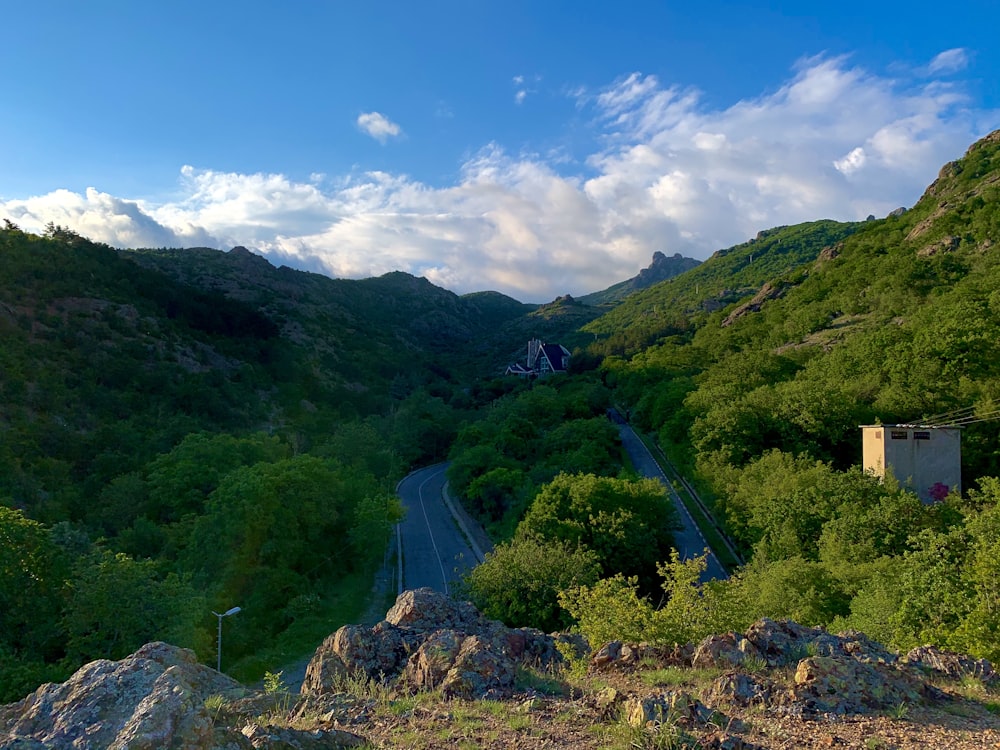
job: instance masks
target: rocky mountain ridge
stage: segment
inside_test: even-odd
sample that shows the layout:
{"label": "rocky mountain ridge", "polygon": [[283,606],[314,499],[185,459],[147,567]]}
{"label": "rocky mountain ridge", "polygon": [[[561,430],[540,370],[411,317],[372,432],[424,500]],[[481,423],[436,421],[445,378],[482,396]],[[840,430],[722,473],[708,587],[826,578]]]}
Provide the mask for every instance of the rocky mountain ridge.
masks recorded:
{"label": "rocky mountain ridge", "polygon": [[634,293],[681,274],[700,265],[700,261],[675,253],[668,258],[662,251],[655,251],[649,266],[641,270],[636,276],[613,285],[605,289],[579,297],[578,301],[588,305],[607,305],[614,304]]}

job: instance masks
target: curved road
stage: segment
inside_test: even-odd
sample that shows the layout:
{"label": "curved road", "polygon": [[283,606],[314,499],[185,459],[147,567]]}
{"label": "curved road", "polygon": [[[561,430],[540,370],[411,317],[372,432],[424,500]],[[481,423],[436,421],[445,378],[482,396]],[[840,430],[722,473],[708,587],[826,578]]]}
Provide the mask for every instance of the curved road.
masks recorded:
{"label": "curved road", "polygon": [[466,535],[460,528],[455,516],[444,500],[445,472],[448,464],[438,464],[414,472],[402,480],[397,487],[397,492],[407,512],[404,518],[397,526],[401,573],[399,590],[428,587],[448,595],[453,584],[482,559],[470,544]]}
{"label": "curved road", "polygon": [[[442,463],[415,471],[402,480],[396,488],[407,515],[397,526],[397,539],[399,558],[398,590],[428,587],[447,594],[462,576],[482,560],[482,550],[469,542],[471,535],[460,527],[459,517],[445,500],[446,464]],[[623,445],[638,472],[647,477],[657,479],[663,483],[674,502],[682,528],[674,531],[674,540],[682,559],[689,559],[708,552],[707,565],[701,580],[726,579],[728,575],[653,456],[628,424],[615,414]]]}
{"label": "curved road", "polygon": [[682,559],[689,559],[708,552],[707,565],[702,575],[702,582],[714,579],[723,580],[729,576],[711,549],[675,490],[646,446],[627,423],[616,415],[612,418],[618,425],[622,442],[635,467],[643,476],[660,480],[665,485],[674,503],[683,528],[674,531],[674,541]]}

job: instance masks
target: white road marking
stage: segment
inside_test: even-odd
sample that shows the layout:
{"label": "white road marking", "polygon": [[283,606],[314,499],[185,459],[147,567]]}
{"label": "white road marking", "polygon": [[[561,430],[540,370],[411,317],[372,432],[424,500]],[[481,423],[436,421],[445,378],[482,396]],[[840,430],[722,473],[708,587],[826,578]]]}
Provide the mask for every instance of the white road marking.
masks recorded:
{"label": "white road marking", "polygon": [[419,485],[418,492],[418,498],[420,502],[422,511],[435,554],[438,560],[444,587],[444,593],[447,595],[449,591],[447,576],[443,565],[443,561],[438,550],[426,509],[423,498],[423,489],[427,482],[431,481],[440,471],[432,474]]}

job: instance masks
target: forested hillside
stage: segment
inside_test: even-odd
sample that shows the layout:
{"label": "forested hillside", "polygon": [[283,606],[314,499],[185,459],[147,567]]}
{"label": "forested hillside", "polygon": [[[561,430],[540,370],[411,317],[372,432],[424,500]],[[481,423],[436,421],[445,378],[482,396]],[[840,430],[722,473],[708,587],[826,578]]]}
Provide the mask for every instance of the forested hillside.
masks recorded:
{"label": "forested hillside", "polygon": [[463,418],[496,393],[473,382],[522,344],[521,337],[505,339],[502,330],[535,309],[494,293],[463,298],[402,273],[352,283],[272,266],[247,251],[116,251],[55,226],[40,238],[9,224],[0,232],[0,693],[0,700],[16,698],[42,679],[58,677],[90,658],[119,656],[155,637],[194,647],[204,659],[213,655],[214,611],[244,607],[230,623],[227,653],[237,672],[252,675],[271,663],[261,655],[278,640],[308,642],[329,633],[329,615],[348,617],[362,603],[398,509],[390,488],[409,466],[443,457]]}
{"label": "forested hillside", "polygon": [[[962,159],[947,165],[912,210],[858,225],[815,224],[781,229],[719,255],[684,276],[635,296],[589,328],[605,338],[594,349],[619,355],[604,359],[603,375],[640,426],[655,433],[668,452],[695,476],[752,562],[730,582],[701,588],[701,596],[687,600],[686,622],[736,628],[756,615],[789,616],[815,624],[855,627],[900,648],[930,641],[994,659],[1000,657],[996,561],[1000,559],[1000,430],[996,419],[1000,394],[1000,140],[998,131],[972,146]],[[860,424],[910,422],[961,409],[974,419],[962,432],[964,498],[953,495],[933,506],[921,505],[907,488],[881,484],[860,473]],[[729,304],[712,310],[704,301],[720,294],[703,280],[731,257],[754,253],[744,272],[763,262],[775,272],[728,282]],[[571,612],[584,619],[629,595],[622,582],[571,599]],[[797,246],[811,251],[786,268],[776,267],[774,238],[798,235]],[[660,616],[644,609],[649,637],[673,637]],[[664,584],[678,602],[678,573],[675,569]],[[650,321],[671,320],[668,329]]]}
{"label": "forested hillside", "polygon": [[[788,617],[810,624],[855,628],[902,649],[929,642],[997,660],[1000,656],[998,619],[1000,538],[1000,254],[1000,141],[1000,131],[973,145],[962,159],[947,165],[912,210],[852,225],[825,221],[764,231],[751,242],[724,250],[693,270],[630,297],[583,329],[594,338],[577,356],[595,365],[612,398],[692,476],[750,562],[725,582],[698,583],[702,563],[659,556],[660,595],[635,566],[602,567],[609,545],[585,534],[542,534],[538,516],[579,529],[600,516],[584,488],[601,476],[627,476],[620,465],[565,454],[567,468],[588,474],[553,476],[549,455],[559,431],[517,415],[516,402],[462,432],[453,452],[453,480],[482,518],[499,517],[512,540],[469,577],[476,603],[502,616],[549,622],[555,617],[574,623],[597,642],[611,637],[671,644],[746,625],[761,616]],[[924,506],[910,488],[862,474],[860,424],[910,422],[963,409],[963,492]],[[574,580],[556,562],[573,551],[580,574]],[[588,443],[602,444],[595,427]]]}

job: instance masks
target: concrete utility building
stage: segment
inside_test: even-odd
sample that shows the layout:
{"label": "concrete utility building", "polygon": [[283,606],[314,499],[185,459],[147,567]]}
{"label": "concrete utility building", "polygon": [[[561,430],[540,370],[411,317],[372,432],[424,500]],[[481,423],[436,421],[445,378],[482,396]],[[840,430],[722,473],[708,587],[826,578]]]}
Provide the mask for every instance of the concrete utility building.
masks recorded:
{"label": "concrete utility building", "polygon": [[883,478],[888,474],[894,476],[901,486],[913,490],[924,503],[943,499],[950,492],[961,492],[961,467],[960,426],[897,425],[862,425],[863,443],[863,471]]}

